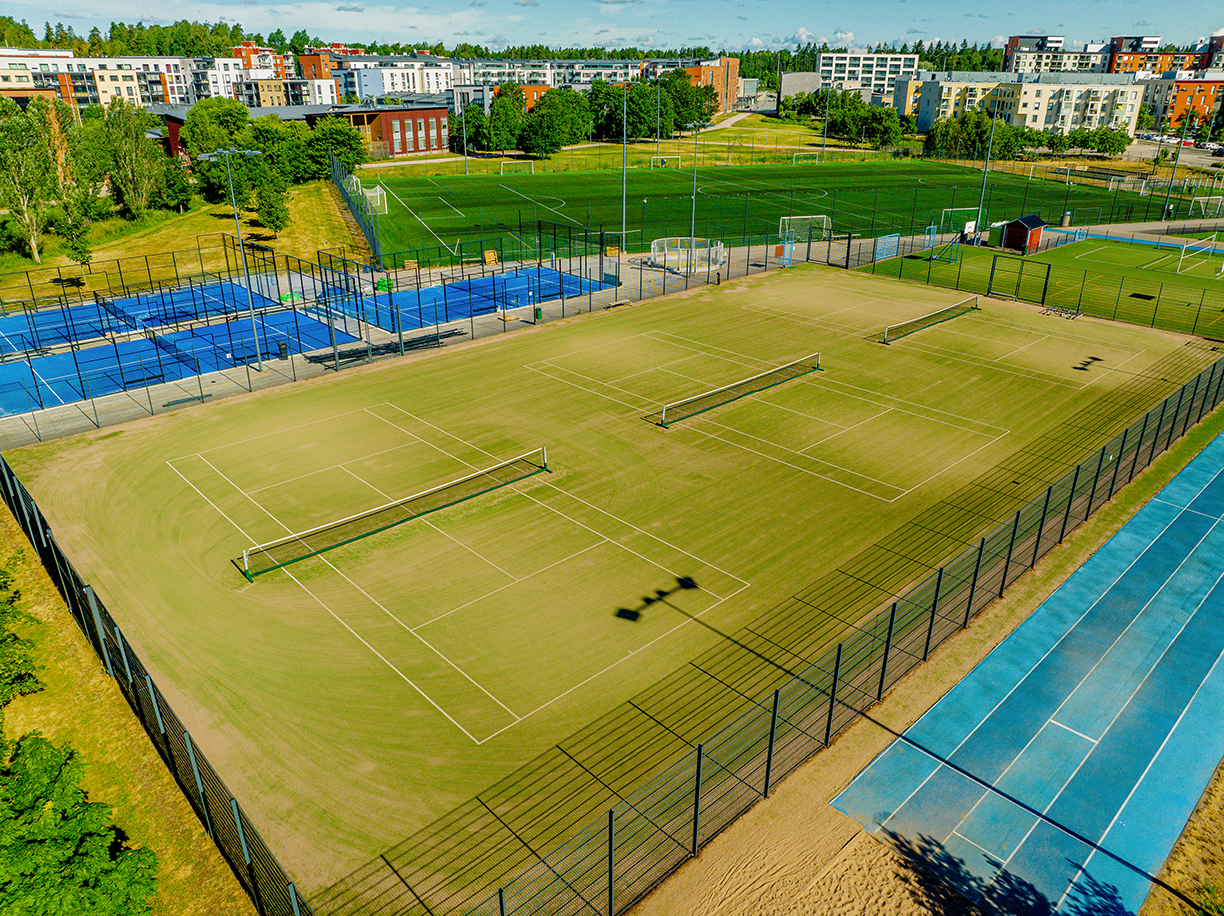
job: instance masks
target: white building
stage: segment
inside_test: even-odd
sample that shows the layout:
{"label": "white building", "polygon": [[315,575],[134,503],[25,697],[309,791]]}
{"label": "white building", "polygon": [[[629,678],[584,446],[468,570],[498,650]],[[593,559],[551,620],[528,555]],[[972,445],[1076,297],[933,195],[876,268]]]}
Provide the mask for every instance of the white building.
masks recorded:
{"label": "white building", "polygon": [[1011,36],[1005,45],[1002,66],[1003,71],[1025,73],[1052,72],[1107,72],[1110,57],[1107,42],[1088,43],[1081,52],[1064,48],[1064,36]]}
{"label": "white building", "polygon": [[0,88],[48,88],[54,90],[59,97],[80,109],[92,104],[106,105],[115,97],[123,98],[137,107],[156,103],[185,104],[192,102],[191,60],[183,58],[163,57],[76,57],[72,51],[0,48]]}
{"label": "white building", "polygon": [[851,88],[864,91],[867,96],[892,96],[897,81],[914,79],[918,72],[918,55],[859,52],[831,52],[818,54],[816,71],[782,73],[782,94],[784,98],[798,94],[833,88],[842,89]]}

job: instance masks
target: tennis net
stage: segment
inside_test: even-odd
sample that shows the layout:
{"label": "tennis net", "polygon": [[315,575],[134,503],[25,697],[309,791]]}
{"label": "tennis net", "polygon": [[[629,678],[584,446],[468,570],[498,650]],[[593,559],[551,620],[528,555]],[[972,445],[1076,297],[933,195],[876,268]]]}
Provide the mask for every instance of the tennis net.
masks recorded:
{"label": "tennis net", "polygon": [[819,351],[806,357],[766,371],[732,384],[709,391],[699,395],[664,405],[659,415],[659,425],[665,428],[672,424],[722,405],[800,377],[821,369]]}
{"label": "tennis net", "polygon": [[245,549],[235,563],[250,582],[258,576],[362,539],[431,513],[549,470],[546,447],[541,448],[442,485],[342,519]]}
{"label": "tennis net", "polygon": [[891,326],[886,328],[881,342],[887,344],[908,335],[979,309],[978,296],[973,296],[959,303],[914,319]]}
{"label": "tennis net", "polygon": [[201,364],[195,356],[172,342],[155,334],[150,334],[151,339],[155,346],[173,357],[180,362],[191,368],[197,375],[202,374]]}
{"label": "tennis net", "polygon": [[143,326],[141,321],[129,313],[121,309],[111,301],[101,295],[99,292],[95,291],[94,296],[95,302],[99,307],[107,312],[115,318],[121,323],[135,330],[140,330]]}

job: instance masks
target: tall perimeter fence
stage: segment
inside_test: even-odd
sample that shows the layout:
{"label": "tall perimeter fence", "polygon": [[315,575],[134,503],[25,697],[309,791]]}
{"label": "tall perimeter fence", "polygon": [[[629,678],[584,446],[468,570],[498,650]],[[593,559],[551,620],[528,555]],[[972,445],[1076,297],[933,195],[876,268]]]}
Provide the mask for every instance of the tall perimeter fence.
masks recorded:
{"label": "tall perimeter fence", "polygon": [[262,837],[173,710],[94,589],[85,583],[56,541],[38,505],[4,459],[0,457],[0,492],[88,641],[123,694],[182,791],[261,916],[310,916],[315,912],[301,896]]}

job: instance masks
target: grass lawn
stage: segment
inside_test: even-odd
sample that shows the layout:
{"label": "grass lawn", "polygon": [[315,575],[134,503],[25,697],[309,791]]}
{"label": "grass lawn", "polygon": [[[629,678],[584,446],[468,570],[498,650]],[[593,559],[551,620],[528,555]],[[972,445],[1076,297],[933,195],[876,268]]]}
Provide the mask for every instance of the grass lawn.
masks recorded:
{"label": "grass lawn", "polygon": [[1224,253],[1193,257],[1181,263],[1182,273],[1178,273],[1182,245],[1173,243],[1151,244],[1129,243],[1089,238],[1023,258],[1010,253],[959,246],[958,262],[931,261],[926,253],[894,258],[863,269],[877,274],[927,282],[985,295],[990,288],[994,293],[1102,317],[1216,338],[1224,336],[1224,282],[1218,272],[1224,264]]}
{"label": "grass lawn", "polygon": [[0,549],[6,557],[21,552],[14,569],[23,598],[21,607],[37,621],[24,634],[35,642],[35,660],[43,666],[40,676],[46,686],[41,692],[14,700],[5,710],[5,735],[11,740],[36,729],[56,745],[70,743],[80,754],[85,766],[83,785],[91,800],[107,803],[113,810],[113,821],[129,836],[131,845],[151,848],[159,857],[158,892],[152,912],[161,916],[211,916],[215,914],[254,914],[253,906],[216,849],[120,693],[74,621],[8,509],[0,508]]}
{"label": "grass lawn", "polygon": [[[91,289],[163,281],[198,274],[202,269],[215,270],[225,264],[218,247],[221,233],[234,234],[233,208],[228,204],[204,204],[197,198],[192,209],[182,214],[152,211],[137,225],[114,217],[91,228],[95,256],[87,272],[94,276]],[[328,189],[328,182],[318,181],[291,187],[288,196],[290,222],[278,239],[260,224],[254,210],[239,210],[244,237],[312,261],[317,250],[352,242]],[[58,239],[48,235],[41,266],[28,258],[6,253],[0,261],[0,299],[6,304],[30,299],[32,293],[39,298],[77,290],[81,269],[63,253]],[[170,253],[187,253],[174,258]]]}
{"label": "grass lawn", "polygon": [[[777,240],[781,216],[823,214],[832,218],[834,232],[876,237],[893,231],[912,235],[932,224],[950,229],[957,216],[962,220],[975,216],[981,192],[981,170],[967,167],[889,159],[881,162],[740,166],[698,169],[695,232],[740,245],[745,238]],[[457,240],[505,237],[512,248],[521,228],[537,220],[554,222],[564,229],[601,228],[620,237],[623,181],[618,170],[580,174],[538,172],[534,174],[410,177],[397,173],[362,176],[367,187],[379,181],[388,192],[388,214],[379,219],[385,252],[440,246],[454,247]],[[1055,222],[1065,210],[1098,216],[1100,220],[1140,218],[1155,198],[992,172],[986,190],[986,210],[989,220],[1036,212]],[[631,170],[627,174],[624,247],[632,252],[645,250],[653,238],[688,235],[693,209],[693,171],[681,168]]]}
{"label": "grass lawn", "polygon": [[[140,421],[120,430],[35,446],[6,455],[187,725],[297,882],[315,895],[383,852],[434,913],[462,912],[531,858],[607,812],[609,794],[631,792],[773,684],[796,658],[816,658],[883,601],[1000,522],[1115,431],[1210,362],[1213,354],[1175,335],[1118,324],[1056,321],[1030,306],[999,302],[882,348],[881,328],[952,303],[963,296],[830,269],[801,268],[545,325],[538,329]],[[551,471],[247,582],[231,563],[244,548],[419,492],[545,445]],[[662,429],[647,419],[663,403],[721,386],[820,350],[823,370]]]}

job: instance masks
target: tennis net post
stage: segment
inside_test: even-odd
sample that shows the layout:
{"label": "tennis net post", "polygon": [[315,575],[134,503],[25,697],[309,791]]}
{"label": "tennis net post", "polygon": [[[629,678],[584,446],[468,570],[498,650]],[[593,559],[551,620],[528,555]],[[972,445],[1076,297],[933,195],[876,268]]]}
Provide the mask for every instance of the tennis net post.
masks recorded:
{"label": "tennis net post", "polygon": [[975,295],[963,301],[920,317],[885,328],[884,334],[880,342],[886,344],[919,331],[979,309],[978,301],[979,297]]}
{"label": "tennis net post", "polygon": [[551,470],[548,465],[546,446],[532,451],[441,485],[341,519],[243,549],[241,557],[234,562],[247,580],[253,582],[256,577],[349,544],[437,511]]}
{"label": "tennis net post", "polygon": [[739,381],[689,398],[663,405],[660,414],[659,425],[666,429],[672,424],[734,401],[821,369],[821,353],[817,352],[800,359],[774,368]]}

